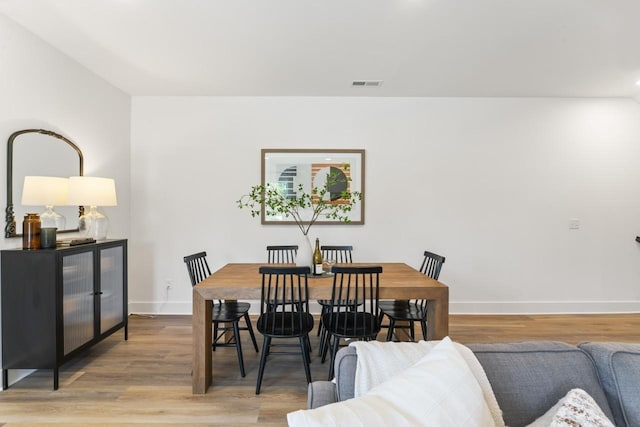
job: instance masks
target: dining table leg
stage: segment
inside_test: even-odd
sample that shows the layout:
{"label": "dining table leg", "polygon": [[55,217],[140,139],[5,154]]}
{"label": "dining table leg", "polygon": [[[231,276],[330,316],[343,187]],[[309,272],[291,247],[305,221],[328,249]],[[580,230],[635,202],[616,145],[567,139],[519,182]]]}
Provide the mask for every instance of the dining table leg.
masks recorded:
{"label": "dining table leg", "polygon": [[436,297],[428,301],[427,316],[427,340],[440,340],[449,335],[449,302],[448,287],[440,288]]}
{"label": "dining table leg", "polygon": [[212,381],[212,313],[212,302],[206,299],[194,288],[193,293],[193,313],[192,317],[193,345],[193,360],[192,383],[192,390],[193,394],[205,394]]}

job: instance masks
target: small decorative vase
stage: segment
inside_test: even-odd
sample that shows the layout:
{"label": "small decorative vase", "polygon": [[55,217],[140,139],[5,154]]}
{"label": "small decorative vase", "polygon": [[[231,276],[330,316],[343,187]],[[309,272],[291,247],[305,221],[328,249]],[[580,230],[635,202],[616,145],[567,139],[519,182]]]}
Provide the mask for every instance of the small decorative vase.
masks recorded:
{"label": "small decorative vase", "polygon": [[298,248],[295,262],[296,266],[307,266],[311,268],[313,263],[313,253],[311,244],[308,235],[302,235],[301,239],[299,239]]}
{"label": "small decorative vase", "polygon": [[40,247],[41,222],[38,214],[32,213],[28,213],[24,216],[23,223],[23,233],[22,238],[23,246],[22,244],[23,249],[32,250],[41,248]]}

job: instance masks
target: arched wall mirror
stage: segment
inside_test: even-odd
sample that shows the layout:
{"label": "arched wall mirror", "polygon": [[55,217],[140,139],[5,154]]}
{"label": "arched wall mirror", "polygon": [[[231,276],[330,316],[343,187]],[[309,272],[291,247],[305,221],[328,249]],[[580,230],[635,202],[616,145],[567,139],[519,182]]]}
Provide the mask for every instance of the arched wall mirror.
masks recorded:
{"label": "arched wall mirror", "polygon": [[[83,175],[83,156],[81,151],[73,142],[61,135],[51,131],[40,129],[28,129],[15,132],[8,138],[7,165],[7,197],[5,237],[17,237],[22,235],[21,223],[26,212],[35,213],[40,213],[45,210],[45,206],[22,206],[22,191],[25,176],[42,176],[65,177]],[[78,218],[83,212],[83,207],[67,206],[56,206],[55,210],[66,217],[66,228],[57,232],[68,232],[77,231]]]}

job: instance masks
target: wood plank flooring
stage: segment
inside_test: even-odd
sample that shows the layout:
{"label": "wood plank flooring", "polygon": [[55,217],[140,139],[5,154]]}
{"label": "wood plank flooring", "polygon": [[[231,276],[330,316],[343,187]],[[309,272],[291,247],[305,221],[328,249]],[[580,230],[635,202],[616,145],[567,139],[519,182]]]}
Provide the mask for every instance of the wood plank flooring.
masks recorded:
{"label": "wood plank flooring", "polygon": [[[247,377],[240,377],[234,348],[219,348],[214,354],[214,373],[216,384],[206,395],[191,395],[191,316],[165,316],[149,317],[132,315],[130,319],[129,340],[124,342],[122,332],[118,332],[63,366],[60,373],[60,389],[53,392],[51,371],[38,371],[0,393],[0,425],[104,425],[108,424],[135,425],[252,426],[258,424],[268,426],[286,426],[286,413],[306,407],[306,384],[300,356],[274,356],[268,360],[260,396],[254,395],[259,359],[244,332],[243,348]],[[611,341],[640,342],[640,314],[623,315],[561,315],[527,316],[451,315],[450,336],[461,343],[536,340],[558,340],[575,344],[582,341]],[[314,351],[312,374],[314,380],[325,380],[328,372],[328,363],[321,364]],[[319,342],[314,333],[311,343],[316,350]],[[384,330],[379,339],[386,335]]]}

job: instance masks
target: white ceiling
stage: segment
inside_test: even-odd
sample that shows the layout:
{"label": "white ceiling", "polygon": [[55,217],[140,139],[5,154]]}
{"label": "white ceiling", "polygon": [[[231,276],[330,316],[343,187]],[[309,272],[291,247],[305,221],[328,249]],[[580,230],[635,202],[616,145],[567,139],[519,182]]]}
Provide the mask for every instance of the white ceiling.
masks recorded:
{"label": "white ceiling", "polygon": [[[640,0],[0,0],[1,12],[130,95],[216,95],[425,96],[552,96],[637,97],[640,90],[634,83],[640,79]],[[350,86],[353,80],[384,80],[380,88]]]}

